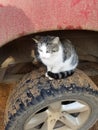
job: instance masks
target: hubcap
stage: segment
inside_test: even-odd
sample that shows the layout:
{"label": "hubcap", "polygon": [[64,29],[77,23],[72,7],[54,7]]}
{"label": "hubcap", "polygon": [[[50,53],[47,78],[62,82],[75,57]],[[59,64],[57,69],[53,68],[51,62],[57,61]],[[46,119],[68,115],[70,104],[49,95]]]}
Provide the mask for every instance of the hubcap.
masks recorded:
{"label": "hubcap", "polygon": [[89,106],[89,105],[82,101],[57,101],[59,102],[55,102],[51,104],[47,107],[46,107],[33,115],[30,116],[25,123],[24,128],[24,130],[78,130],[85,122],[86,124],[86,122],[89,117],[91,110]]}

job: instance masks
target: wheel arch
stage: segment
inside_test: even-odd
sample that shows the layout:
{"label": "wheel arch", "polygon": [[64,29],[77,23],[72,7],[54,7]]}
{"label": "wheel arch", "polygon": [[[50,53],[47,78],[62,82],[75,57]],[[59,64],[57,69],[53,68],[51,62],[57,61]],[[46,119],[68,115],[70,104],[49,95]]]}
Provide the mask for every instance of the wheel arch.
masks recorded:
{"label": "wheel arch", "polygon": [[32,1],[30,0],[29,2],[24,0],[18,1],[17,0],[13,1],[7,0],[6,2],[5,0],[0,2],[0,46],[4,46],[3,45],[8,43],[8,42],[25,35],[28,35],[33,33],[46,31],[57,30],[77,30],[75,29],[82,30],[91,30],[98,31],[98,8],[98,4],[97,0],[91,0],[85,1],[87,0],[80,1],[74,0],[70,1],[66,0],[61,1],[57,0],[53,1],[52,0],[46,1],[47,0],[39,1],[40,0]]}

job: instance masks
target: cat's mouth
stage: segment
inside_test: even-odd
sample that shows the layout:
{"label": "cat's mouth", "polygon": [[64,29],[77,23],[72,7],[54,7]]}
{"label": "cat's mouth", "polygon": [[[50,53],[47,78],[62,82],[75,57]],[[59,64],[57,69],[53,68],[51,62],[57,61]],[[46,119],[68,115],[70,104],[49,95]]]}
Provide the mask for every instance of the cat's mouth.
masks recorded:
{"label": "cat's mouth", "polygon": [[48,59],[46,57],[42,57],[42,59]]}
{"label": "cat's mouth", "polygon": [[48,57],[42,57],[42,59],[48,59]]}

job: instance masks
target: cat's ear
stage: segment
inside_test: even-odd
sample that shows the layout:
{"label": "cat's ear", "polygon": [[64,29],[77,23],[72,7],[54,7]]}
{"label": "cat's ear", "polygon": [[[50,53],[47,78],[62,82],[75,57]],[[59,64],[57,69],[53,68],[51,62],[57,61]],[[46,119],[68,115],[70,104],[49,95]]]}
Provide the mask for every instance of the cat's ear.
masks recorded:
{"label": "cat's ear", "polygon": [[55,37],[53,40],[54,45],[55,44],[58,44],[60,39],[58,38],[60,37]]}
{"label": "cat's ear", "polygon": [[32,39],[36,42],[34,43],[39,43],[39,41],[37,39],[33,38]]}

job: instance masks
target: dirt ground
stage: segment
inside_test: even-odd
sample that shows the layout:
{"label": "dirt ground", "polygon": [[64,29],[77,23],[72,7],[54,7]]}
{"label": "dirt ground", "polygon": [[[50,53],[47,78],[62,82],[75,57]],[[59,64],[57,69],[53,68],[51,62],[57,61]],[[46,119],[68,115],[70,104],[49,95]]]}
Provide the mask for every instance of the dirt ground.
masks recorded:
{"label": "dirt ground", "polygon": [[[13,88],[13,84],[8,85],[6,84],[0,84],[0,130],[4,130],[4,112],[7,99],[11,89]],[[98,86],[98,66],[96,62],[96,64],[94,63],[88,64],[90,63],[81,63],[80,67],[79,68],[85,72],[88,76],[90,76],[97,86]],[[98,130],[98,120],[97,123],[89,130]]]}
{"label": "dirt ground", "polygon": [[0,130],[4,130],[4,113],[7,99],[10,91],[12,87],[12,85],[2,84],[0,84]]}

